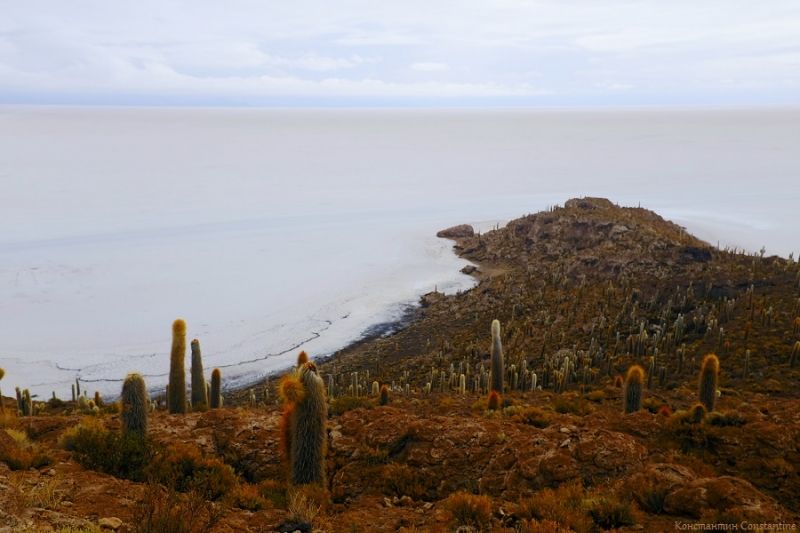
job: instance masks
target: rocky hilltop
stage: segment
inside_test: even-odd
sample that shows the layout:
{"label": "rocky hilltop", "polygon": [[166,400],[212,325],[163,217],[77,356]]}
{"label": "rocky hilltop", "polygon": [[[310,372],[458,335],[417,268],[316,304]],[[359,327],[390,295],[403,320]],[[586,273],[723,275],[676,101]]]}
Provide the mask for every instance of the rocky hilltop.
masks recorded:
{"label": "rocky hilltop", "polygon": [[[223,408],[174,416],[160,410],[151,414],[147,438],[153,443],[136,471],[80,451],[80,437],[118,433],[121,422],[112,405],[89,416],[72,402],[50,404],[32,417],[14,417],[18,402],[6,397],[0,436],[0,531],[51,531],[62,527],[144,532],[144,524],[168,524],[158,531],[479,531],[512,532],[673,531],[676,524],[795,524],[800,514],[800,400],[798,396],[800,337],[800,270],[794,260],[713,247],[647,209],[620,207],[605,199],[583,198],[522,218],[482,235],[463,225],[441,232],[474,267],[468,270],[479,282],[469,291],[447,296],[436,292],[424,295],[410,325],[392,336],[368,338],[317,365],[326,384],[329,403],[325,488],[289,488],[282,451],[282,409],[275,383],[229,395]],[[488,399],[493,319],[500,321],[505,385],[497,405]],[[699,373],[705,357],[713,352],[720,363],[711,406],[699,405]],[[626,415],[636,383],[621,384],[634,364],[644,369],[640,403]],[[387,384],[387,403],[374,392]],[[169,522],[175,512],[191,518]]]}

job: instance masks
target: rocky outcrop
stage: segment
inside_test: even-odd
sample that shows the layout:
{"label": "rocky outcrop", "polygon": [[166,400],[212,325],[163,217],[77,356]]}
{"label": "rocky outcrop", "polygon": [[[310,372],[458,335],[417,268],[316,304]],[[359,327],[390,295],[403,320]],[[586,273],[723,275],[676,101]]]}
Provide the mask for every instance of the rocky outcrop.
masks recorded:
{"label": "rocky outcrop", "polygon": [[436,237],[443,238],[453,239],[460,238],[471,237],[475,234],[474,229],[471,225],[462,224],[438,232]]}

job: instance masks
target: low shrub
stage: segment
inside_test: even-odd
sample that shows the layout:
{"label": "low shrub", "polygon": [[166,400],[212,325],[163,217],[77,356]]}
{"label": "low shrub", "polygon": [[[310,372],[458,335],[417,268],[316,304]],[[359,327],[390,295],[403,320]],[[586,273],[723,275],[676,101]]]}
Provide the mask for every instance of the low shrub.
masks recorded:
{"label": "low shrub", "polygon": [[553,410],[558,413],[563,414],[572,414],[578,416],[584,416],[594,412],[594,407],[589,402],[584,399],[571,400],[566,398],[557,398],[553,404]]}
{"label": "low shrub", "polygon": [[584,492],[582,486],[578,483],[569,483],[559,486],[556,490],[546,489],[541,491],[533,496],[521,499],[515,510],[515,514],[522,520],[551,521],[577,533],[591,533],[593,529],[593,521],[587,514],[584,508]]}
{"label": "low shrub", "polygon": [[147,474],[154,480],[182,493],[198,492],[205,498],[211,500],[218,500],[238,483],[233,469],[216,457],[204,457],[198,448],[178,442],[174,442],[167,448],[160,449],[153,459]]}
{"label": "low shrub", "polygon": [[490,526],[492,518],[491,503],[488,497],[481,495],[476,495],[464,492],[457,492],[449,496],[444,503],[444,508],[448,513],[451,521],[458,527],[464,526],[475,528],[482,530],[486,529]]}
{"label": "low shrub", "polygon": [[37,445],[29,440],[25,432],[12,429],[0,430],[7,434],[7,438],[13,442],[6,446],[0,446],[0,462],[4,463],[13,471],[18,471],[27,470],[32,467],[39,468],[46,466],[52,463],[52,459]]}
{"label": "low shrub", "polygon": [[361,458],[366,464],[371,465],[387,464],[389,461],[389,454],[387,450],[379,447],[372,447],[364,445],[358,447],[357,451]]}
{"label": "low shrub", "polygon": [[287,487],[282,483],[278,481],[270,479],[259,482],[258,487],[259,495],[270,503],[276,508],[286,508],[288,504],[288,494]]}
{"label": "low shrub", "polygon": [[548,413],[537,407],[529,407],[519,412],[511,418],[516,422],[527,424],[542,429],[549,426],[551,419]]}
{"label": "low shrub", "polygon": [[426,477],[418,470],[405,465],[395,464],[388,464],[382,471],[381,478],[385,493],[389,495],[398,497],[407,496],[415,500],[423,499],[427,492]]}
{"label": "low shrub", "polygon": [[85,468],[109,474],[115,477],[140,482],[147,480],[147,469],[155,452],[147,439],[133,433],[125,435],[119,432],[107,430],[101,422],[93,418],[87,418],[79,424],[68,430],[61,436],[60,443],[62,448],[73,453],[74,459]]}
{"label": "low shrub", "polygon": [[747,424],[747,419],[739,413],[735,411],[724,412],[724,413],[714,411],[708,415],[707,422],[711,425],[717,427],[741,427]]}
{"label": "low shrub", "polygon": [[257,511],[269,507],[270,503],[261,495],[258,485],[242,484],[232,490],[227,496],[226,501],[233,507],[253,511]]}
{"label": "low shrub", "polygon": [[641,509],[651,514],[659,514],[663,511],[664,503],[667,493],[665,490],[657,490],[651,481],[639,476],[635,481],[629,482],[626,487],[625,494],[626,497],[635,501]]}
{"label": "low shrub", "polygon": [[636,524],[636,521],[630,500],[625,499],[621,499],[612,494],[610,495],[604,495],[594,498],[590,501],[588,511],[594,522],[602,529],[607,530]]}
{"label": "low shrub", "polygon": [[350,410],[358,408],[372,409],[374,407],[374,403],[366,397],[342,396],[331,401],[331,410],[334,415],[339,416]]}
{"label": "low shrub", "polygon": [[223,518],[226,510],[222,505],[207,501],[198,491],[191,491],[183,496],[171,488],[167,488],[151,483],[148,487],[142,501],[138,502],[133,512],[132,533],[208,533]]}

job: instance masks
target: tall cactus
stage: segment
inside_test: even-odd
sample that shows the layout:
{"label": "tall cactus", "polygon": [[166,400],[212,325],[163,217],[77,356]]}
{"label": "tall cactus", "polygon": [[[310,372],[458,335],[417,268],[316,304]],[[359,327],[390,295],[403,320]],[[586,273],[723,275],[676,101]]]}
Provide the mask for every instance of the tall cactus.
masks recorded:
{"label": "tall cactus", "polygon": [[126,378],[123,383],[120,401],[122,405],[122,410],[120,416],[124,435],[135,434],[144,437],[147,430],[147,421],[150,404],[144,380],[140,374],[136,373],[130,373]]}
{"label": "tall cactus", "polygon": [[313,362],[308,362],[285,378],[281,384],[280,390],[284,400],[292,406],[287,416],[289,433],[286,437],[289,452],[290,483],[297,485],[308,484],[325,484],[325,471],[324,464],[326,440],[327,406],[323,380],[318,374],[316,366]]}
{"label": "tall cactus", "polygon": [[209,407],[213,409],[219,408],[222,406],[221,393],[221,374],[220,369],[216,368],[212,371],[211,378],[211,385],[210,389],[211,391],[210,402]]}
{"label": "tall cactus", "polygon": [[[5,408],[2,399],[2,392],[0,389],[0,412],[4,412]],[[0,368],[0,381],[2,380],[5,374],[5,370],[1,367]]]}
{"label": "tall cactus", "polygon": [[644,369],[638,365],[633,365],[628,371],[624,386],[624,411],[626,415],[640,410],[642,401],[642,393],[645,377]]}
{"label": "tall cactus", "polygon": [[191,348],[191,404],[193,408],[201,404],[207,406],[209,405],[203,367],[202,358],[199,342],[197,339],[193,339],[190,344]]}
{"label": "tall cactus", "polygon": [[168,410],[170,414],[185,414],[187,410],[185,367],[186,337],[186,323],[181,319],[176,319],[173,324],[173,336],[171,352],[169,381],[168,402]]}
{"label": "tall cactus", "polygon": [[497,320],[493,320],[491,327],[492,338],[491,361],[491,367],[492,377],[491,390],[497,392],[501,395],[503,394],[504,376],[504,365],[502,347],[500,335],[500,322]]}
{"label": "tall cactus", "polygon": [[719,367],[719,361],[716,355],[710,354],[704,358],[701,369],[699,381],[699,399],[709,413],[713,411],[715,406],[717,395],[717,387]]}

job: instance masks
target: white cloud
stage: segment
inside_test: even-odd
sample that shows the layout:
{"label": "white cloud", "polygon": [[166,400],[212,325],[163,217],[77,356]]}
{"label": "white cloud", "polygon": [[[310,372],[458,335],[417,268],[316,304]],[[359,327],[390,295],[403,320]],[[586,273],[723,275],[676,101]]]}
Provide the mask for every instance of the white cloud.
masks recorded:
{"label": "white cloud", "polygon": [[448,65],[444,63],[438,62],[418,62],[411,64],[409,68],[412,70],[427,72],[439,72],[448,70]]}
{"label": "white cloud", "polygon": [[[24,93],[91,93],[101,88],[113,95],[203,94],[224,102],[225,96],[263,91],[273,94],[353,95],[464,94],[516,95],[623,92],[630,96],[646,90],[667,94],[698,87],[710,94],[717,90],[758,88],[765,103],[769,103],[770,91],[796,88],[800,103],[800,31],[800,3],[789,0],[735,6],[724,0],[657,2],[638,0],[543,0],[533,3],[521,0],[462,1],[454,11],[451,4],[412,0],[400,4],[355,0],[298,0],[294,2],[265,2],[258,0],[234,0],[223,6],[209,0],[165,2],[121,0],[112,6],[96,0],[44,1],[35,4],[19,2],[5,6],[0,25],[0,104]],[[438,85],[418,85],[420,73],[435,73]]]}

